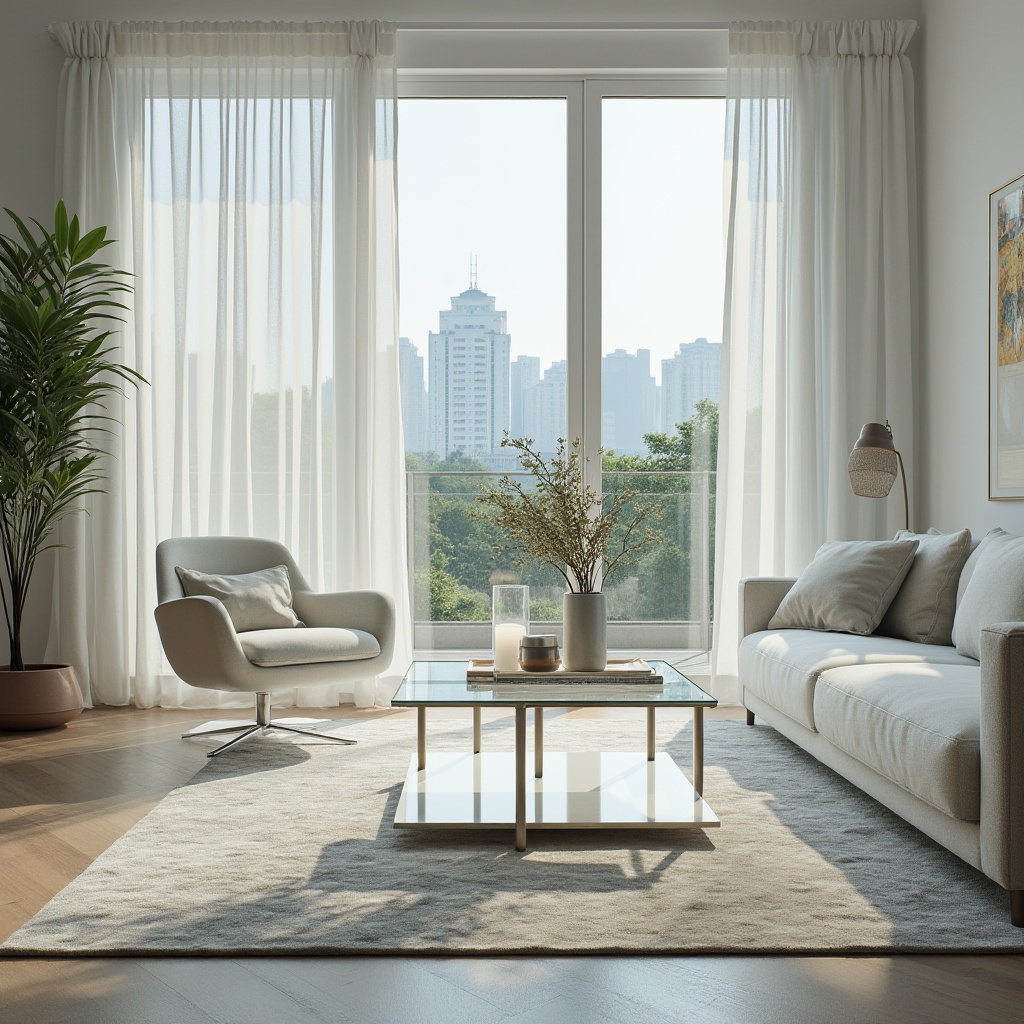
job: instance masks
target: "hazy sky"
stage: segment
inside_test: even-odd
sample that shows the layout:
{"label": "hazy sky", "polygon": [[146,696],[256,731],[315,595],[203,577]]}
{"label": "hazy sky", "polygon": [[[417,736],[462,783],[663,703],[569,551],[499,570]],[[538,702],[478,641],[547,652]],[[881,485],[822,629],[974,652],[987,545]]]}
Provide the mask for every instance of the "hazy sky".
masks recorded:
{"label": "hazy sky", "polygon": [[[449,306],[450,297],[468,287],[470,253],[477,255],[479,288],[496,297],[498,308],[507,311],[513,359],[522,354],[541,355],[543,366],[565,356],[566,308],[566,117],[564,100],[404,100],[399,107],[399,192],[401,295],[400,331],[426,355],[427,333],[438,328],[438,311]],[[615,99],[603,101],[603,348],[651,348],[653,373],[660,378],[660,360],[700,335],[720,342],[722,314],[722,207],[724,100]]]}

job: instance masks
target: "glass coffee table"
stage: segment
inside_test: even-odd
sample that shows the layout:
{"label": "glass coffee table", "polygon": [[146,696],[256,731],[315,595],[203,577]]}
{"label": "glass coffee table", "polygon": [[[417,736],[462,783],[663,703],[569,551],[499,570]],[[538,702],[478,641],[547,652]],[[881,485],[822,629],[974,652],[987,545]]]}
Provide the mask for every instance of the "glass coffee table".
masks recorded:
{"label": "glass coffee table", "polygon": [[[718,701],[663,660],[650,663],[665,682],[654,686],[642,683],[590,684],[533,681],[498,684],[468,678],[466,661],[413,662],[391,705],[417,709],[417,751],[411,760],[394,821],[394,828],[515,828],[515,849],[525,851],[527,828],[703,828],[719,826],[719,820],[703,798],[703,708],[716,706]],[[646,707],[646,752],[566,752],[543,750],[543,712],[545,708]],[[658,707],[689,707],[693,709],[693,784],[665,751],[655,751],[655,714]],[[426,709],[464,708],[473,708],[473,751],[426,751]],[[486,752],[481,749],[481,710],[485,707],[510,707],[515,709],[515,752]],[[533,772],[527,770],[527,709],[534,708]]]}

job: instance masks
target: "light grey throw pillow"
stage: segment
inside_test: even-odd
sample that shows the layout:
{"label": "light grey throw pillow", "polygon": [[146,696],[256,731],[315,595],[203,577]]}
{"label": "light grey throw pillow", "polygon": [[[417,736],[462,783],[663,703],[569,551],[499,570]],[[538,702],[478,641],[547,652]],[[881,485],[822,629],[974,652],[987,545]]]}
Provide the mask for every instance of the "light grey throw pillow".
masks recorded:
{"label": "light grey throw pillow", "polygon": [[813,560],[797,580],[770,621],[769,628],[798,628],[868,635],[875,630],[910,570],[918,544],[916,539],[878,542],[829,542],[820,547]]}
{"label": "light grey throw pillow", "polygon": [[908,574],[877,629],[878,634],[926,644],[951,645],[951,633],[955,614],[958,583],[971,549],[971,532],[965,529],[957,533],[943,534],[935,530],[923,535],[899,530],[895,539],[913,539],[918,541],[918,549]]}
{"label": "light grey throw pillow", "polygon": [[1000,530],[988,534],[979,547],[979,555],[957,611],[954,624],[954,635],[957,651],[962,655],[980,660],[981,630],[993,623],[1024,621],[1024,537],[1013,536]]}
{"label": "light grey throw pillow", "polygon": [[304,626],[292,610],[292,596],[287,566],[280,565],[246,574],[228,575],[207,574],[178,566],[174,567],[186,596],[208,596],[221,600],[237,632]]}
{"label": "light grey throw pillow", "polygon": [[[963,598],[964,594],[976,567],[983,550],[994,537],[1010,537],[1011,535],[999,528],[994,528],[985,535],[974,547],[962,571],[960,581],[958,586],[956,603],[958,610]],[[956,628],[954,622],[953,635],[953,642],[956,643]]]}

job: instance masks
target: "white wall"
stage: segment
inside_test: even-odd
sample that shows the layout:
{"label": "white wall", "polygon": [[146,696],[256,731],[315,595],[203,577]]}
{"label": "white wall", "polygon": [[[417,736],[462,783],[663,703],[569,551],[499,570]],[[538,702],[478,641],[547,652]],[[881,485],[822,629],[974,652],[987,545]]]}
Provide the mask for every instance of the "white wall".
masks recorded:
{"label": "white wall", "polygon": [[[374,18],[412,25],[621,25],[625,24],[722,25],[732,19],[778,19],[919,18],[921,0],[630,0],[515,0],[429,0],[316,0],[132,0],[6,0],[0,18],[0,135],[4,142],[0,168],[0,205],[47,223],[53,208],[57,91],[63,56],[45,33],[49,22],[75,20],[328,20]],[[41,658],[48,626],[49,594],[45,566],[34,588],[25,639],[27,657]],[[0,664],[6,659],[6,635],[0,629]]]}
{"label": "white wall", "polygon": [[998,524],[1015,533],[1024,533],[1024,501],[988,502],[987,461],[988,388],[988,193],[1024,171],[1024,78],[1021,74],[1020,46],[1024,35],[1024,4],[1019,0],[925,0],[920,93],[923,180],[921,193],[922,283],[921,357],[919,365],[918,526],[951,529],[968,525],[977,535]]}

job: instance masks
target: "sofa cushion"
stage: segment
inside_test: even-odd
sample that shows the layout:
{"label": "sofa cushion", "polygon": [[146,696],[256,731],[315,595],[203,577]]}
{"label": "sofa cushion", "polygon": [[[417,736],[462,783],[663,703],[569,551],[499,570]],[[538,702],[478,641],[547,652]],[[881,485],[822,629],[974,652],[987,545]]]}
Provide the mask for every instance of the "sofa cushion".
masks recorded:
{"label": "sofa cushion", "polygon": [[960,655],[951,647],[921,644],[876,635],[868,637],[800,630],[770,630],[748,635],[742,642],[739,651],[739,678],[744,689],[749,689],[768,704],[808,729],[815,730],[814,701],[815,683],[822,672],[842,666],[875,664],[928,663],[957,665],[977,667],[977,663]]}
{"label": "sofa cushion", "polygon": [[814,691],[814,716],[818,732],[831,743],[915,796],[947,814],[967,822],[980,820],[980,667],[944,664],[916,665],[861,665],[832,669],[821,674]]}
{"label": "sofa cushion", "polygon": [[380,653],[380,645],[374,636],[362,630],[326,627],[310,627],[308,628],[255,630],[238,634],[238,639],[247,658],[259,667],[281,667],[291,665],[362,660],[377,657]]}
{"label": "sofa cushion", "polygon": [[896,539],[914,539],[918,541],[918,548],[909,572],[878,627],[877,632],[881,634],[927,644],[950,645],[959,579],[971,548],[971,532],[966,528],[958,533],[944,534],[932,530],[927,534],[917,534],[901,531],[896,535]]}
{"label": "sofa cushion", "polygon": [[961,654],[980,660],[981,630],[992,623],[1024,621],[1024,537],[1014,536],[1000,531],[988,534],[979,548],[980,553],[956,613],[954,631],[956,647]]}
{"label": "sofa cushion", "polygon": [[911,568],[918,543],[914,538],[894,541],[872,542],[828,542],[819,548],[813,559],[786,595],[769,624],[770,629],[796,628],[866,634],[874,632]]}

